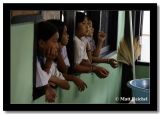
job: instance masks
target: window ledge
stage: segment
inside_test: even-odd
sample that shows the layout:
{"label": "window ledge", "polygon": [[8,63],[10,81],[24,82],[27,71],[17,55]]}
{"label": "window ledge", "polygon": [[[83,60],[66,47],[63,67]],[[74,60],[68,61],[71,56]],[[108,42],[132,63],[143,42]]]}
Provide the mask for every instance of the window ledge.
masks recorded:
{"label": "window ledge", "polygon": [[135,64],[136,65],[149,66],[151,64],[147,62],[136,61]]}
{"label": "window ledge", "polygon": [[105,58],[110,58],[111,57],[116,58],[117,56],[117,51],[114,51],[106,53],[106,55],[100,55],[100,57]]}

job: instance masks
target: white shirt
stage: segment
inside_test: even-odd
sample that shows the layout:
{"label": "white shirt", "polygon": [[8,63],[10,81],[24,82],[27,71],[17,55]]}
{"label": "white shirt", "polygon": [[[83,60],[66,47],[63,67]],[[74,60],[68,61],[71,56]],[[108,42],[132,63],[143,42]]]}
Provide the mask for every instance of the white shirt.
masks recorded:
{"label": "white shirt", "polygon": [[40,87],[48,84],[48,82],[51,76],[55,76],[63,80],[65,80],[65,79],[62,74],[62,73],[58,71],[57,66],[54,62],[52,64],[50,69],[49,74],[43,70],[42,69],[39,61],[38,60],[37,58],[37,62],[36,75],[36,87]]}
{"label": "white shirt", "polygon": [[63,46],[62,50],[61,48],[61,53],[64,61],[67,66],[68,66],[69,68],[70,64],[68,57],[66,46]]}
{"label": "white shirt", "polygon": [[82,60],[83,59],[88,60],[88,57],[86,51],[86,44],[76,36],[75,37],[73,41],[74,41],[74,63],[76,64],[80,64]]}
{"label": "white shirt", "polygon": [[[88,46],[88,48],[85,49],[88,51],[88,50],[91,50],[91,47],[89,42],[88,37],[83,37],[82,40],[85,43],[86,47]],[[87,50],[87,49],[89,49]]]}
{"label": "white shirt", "polygon": [[82,39],[86,45],[88,44],[90,50],[93,51],[96,49],[95,42],[93,38],[91,37],[85,37]]}

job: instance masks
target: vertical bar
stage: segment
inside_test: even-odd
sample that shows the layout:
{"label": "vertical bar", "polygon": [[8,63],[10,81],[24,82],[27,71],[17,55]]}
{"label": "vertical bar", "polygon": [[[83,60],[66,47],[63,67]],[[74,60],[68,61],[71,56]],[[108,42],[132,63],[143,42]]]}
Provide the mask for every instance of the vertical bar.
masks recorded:
{"label": "vertical bar", "polygon": [[132,58],[133,72],[133,79],[136,79],[135,74],[135,64],[134,55],[134,51],[133,38],[133,34],[132,21],[132,11],[129,11],[129,15],[130,27],[130,32],[131,44]]}

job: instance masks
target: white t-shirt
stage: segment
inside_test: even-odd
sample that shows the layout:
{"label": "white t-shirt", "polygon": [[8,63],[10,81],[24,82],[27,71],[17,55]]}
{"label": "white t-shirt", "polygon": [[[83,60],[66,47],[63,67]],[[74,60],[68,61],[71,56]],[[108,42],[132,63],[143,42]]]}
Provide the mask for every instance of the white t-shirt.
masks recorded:
{"label": "white t-shirt", "polygon": [[61,53],[64,61],[67,66],[70,67],[70,63],[68,57],[66,46],[63,46],[62,50],[61,48]]}
{"label": "white t-shirt", "polygon": [[82,39],[86,45],[88,44],[90,50],[93,52],[96,48],[95,42],[93,38],[91,37],[85,37]]}
{"label": "white t-shirt", "polygon": [[65,80],[65,79],[62,74],[62,73],[58,71],[56,63],[53,62],[50,69],[49,74],[42,69],[39,61],[37,57],[37,61],[36,76],[36,87],[40,87],[48,84],[48,82],[51,76],[55,76],[63,80]]}
{"label": "white t-shirt", "polygon": [[88,60],[88,57],[86,51],[86,44],[76,36],[75,35],[73,42],[74,40],[74,63],[76,64],[80,64],[82,60],[83,59]]}

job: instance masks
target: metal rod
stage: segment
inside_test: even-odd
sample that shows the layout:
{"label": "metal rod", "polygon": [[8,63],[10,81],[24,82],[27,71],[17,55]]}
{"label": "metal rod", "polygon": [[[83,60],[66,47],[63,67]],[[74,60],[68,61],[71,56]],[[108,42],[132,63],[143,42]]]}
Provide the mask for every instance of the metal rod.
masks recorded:
{"label": "metal rod", "polygon": [[132,63],[133,67],[132,65],[133,69],[132,68],[133,71],[133,79],[136,79],[135,72],[135,59],[134,54],[135,56],[134,51],[133,38],[133,33],[132,20],[132,11],[129,11],[129,15],[130,27],[130,32],[131,44],[132,58]]}

